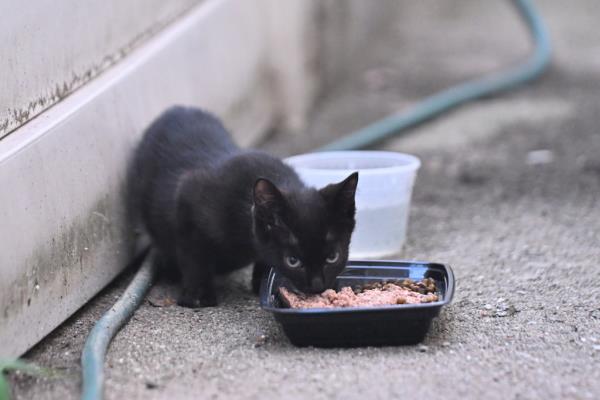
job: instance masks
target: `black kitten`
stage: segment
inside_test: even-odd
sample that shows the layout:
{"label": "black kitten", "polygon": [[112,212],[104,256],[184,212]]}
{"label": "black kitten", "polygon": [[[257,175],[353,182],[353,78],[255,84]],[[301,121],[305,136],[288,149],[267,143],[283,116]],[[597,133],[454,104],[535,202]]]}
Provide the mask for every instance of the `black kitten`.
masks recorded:
{"label": "black kitten", "polygon": [[216,295],[213,284],[213,277],[255,263],[252,279],[253,291],[258,291],[261,278],[267,267],[274,267],[302,291],[319,292],[333,285],[335,278],[345,267],[351,235],[355,224],[355,206],[354,197],[359,174],[354,173],[343,181],[318,190],[306,187],[292,169],[280,160],[262,152],[240,150],[217,118],[196,108],[173,107],[161,115],[146,131],[132,163],[129,180],[130,198],[160,257],[163,268],[178,269],[182,280],[182,293],[178,301],[180,305],[191,307],[216,305]]}

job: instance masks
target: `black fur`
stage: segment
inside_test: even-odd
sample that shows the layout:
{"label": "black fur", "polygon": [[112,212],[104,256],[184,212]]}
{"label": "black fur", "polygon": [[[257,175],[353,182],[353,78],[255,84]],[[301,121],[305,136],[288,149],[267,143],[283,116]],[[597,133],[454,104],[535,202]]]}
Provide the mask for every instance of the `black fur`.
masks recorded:
{"label": "black fur", "polygon": [[213,277],[255,263],[252,280],[253,291],[257,292],[262,275],[268,267],[273,267],[289,278],[299,290],[317,292],[331,286],[347,260],[350,239],[355,223],[354,195],[359,174],[354,173],[344,181],[319,190],[304,186],[294,171],[280,160],[263,152],[238,149],[219,119],[196,108],[172,107],[149,126],[135,154],[129,173],[130,203],[159,253],[163,268],[178,271],[182,280],[182,292],[178,304],[191,307],[215,305],[217,301],[213,283]]}

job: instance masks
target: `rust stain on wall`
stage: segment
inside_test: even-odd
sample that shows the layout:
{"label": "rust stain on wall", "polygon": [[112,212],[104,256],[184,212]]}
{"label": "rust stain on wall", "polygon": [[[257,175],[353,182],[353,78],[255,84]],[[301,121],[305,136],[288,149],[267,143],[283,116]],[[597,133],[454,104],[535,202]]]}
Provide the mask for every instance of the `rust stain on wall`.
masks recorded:
{"label": "rust stain on wall", "polygon": [[0,314],[0,325],[11,323],[19,315],[24,315],[26,309],[41,301],[59,306],[61,301],[73,291],[79,290],[77,286],[83,276],[96,274],[104,266],[94,265],[94,258],[98,258],[98,252],[101,245],[108,244],[108,247],[126,249],[131,248],[130,244],[132,236],[125,221],[120,214],[113,198],[106,196],[95,204],[81,217],[77,219],[68,226],[64,226],[44,243],[32,251],[31,255],[23,261],[21,277],[0,295],[2,307]]}
{"label": "rust stain on wall", "polygon": [[70,94],[90,81],[115,64],[152,37],[169,25],[186,14],[198,4],[193,4],[183,10],[172,17],[165,20],[147,29],[136,35],[123,46],[118,49],[112,54],[106,55],[96,64],[81,73],[73,72],[71,79],[57,84],[51,89],[41,96],[29,102],[25,107],[13,108],[8,107],[8,117],[4,118],[0,120],[0,140],[19,128],[29,121],[59,102]]}

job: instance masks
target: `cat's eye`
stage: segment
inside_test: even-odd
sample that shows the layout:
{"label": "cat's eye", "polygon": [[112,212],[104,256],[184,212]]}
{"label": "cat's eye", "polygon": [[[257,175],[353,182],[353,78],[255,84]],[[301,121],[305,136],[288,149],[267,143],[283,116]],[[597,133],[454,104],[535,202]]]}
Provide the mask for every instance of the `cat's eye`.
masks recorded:
{"label": "cat's eye", "polygon": [[336,263],[339,259],[339,252],[335,251],[335,252],[330,253],[326,259],[326,262],[330,264]]}
{"label": "cat's eye", "polygon": [[294,256],[286,256],[285,258],[285,262],[288,267],[293,268],[297,268],[301,266],[301,262],[300,259]]}

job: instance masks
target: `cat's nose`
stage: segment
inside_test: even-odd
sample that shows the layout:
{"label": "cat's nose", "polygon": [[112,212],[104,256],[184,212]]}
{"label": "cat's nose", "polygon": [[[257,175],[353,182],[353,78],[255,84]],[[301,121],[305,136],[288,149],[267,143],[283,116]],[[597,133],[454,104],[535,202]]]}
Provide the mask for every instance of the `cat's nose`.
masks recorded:
{"label": "cat's nose", "polygon": [[325,285],[323,280],[321,277],[315,276],[317,277],[313,277],[311,281],[311,289],[316,292],[320,292],[324,290],[325,290]]}

